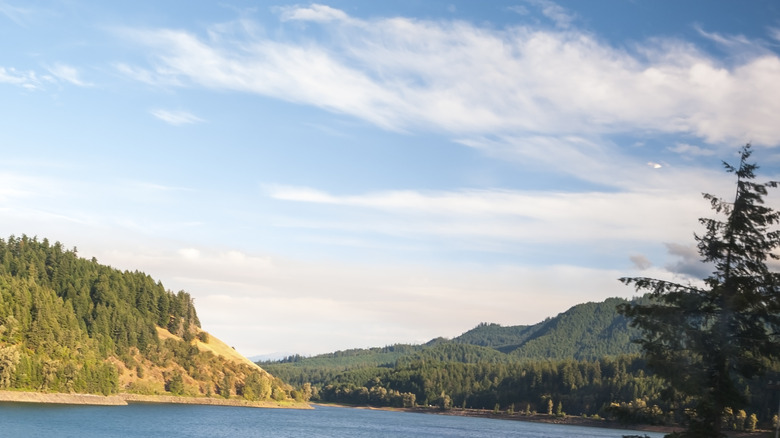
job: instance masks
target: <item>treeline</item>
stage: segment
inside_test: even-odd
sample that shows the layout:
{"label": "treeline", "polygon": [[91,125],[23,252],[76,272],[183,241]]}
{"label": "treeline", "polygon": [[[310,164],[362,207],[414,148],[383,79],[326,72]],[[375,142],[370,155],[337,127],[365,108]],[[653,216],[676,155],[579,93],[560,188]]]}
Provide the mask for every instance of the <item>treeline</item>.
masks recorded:
{"label": "treeline", "polygon": [[532,412],[546,412],[551,401],[556,408],[559,403],[565,411],[577,415],[589,415],[600,414],[616,400],[654,399],[663,388],[661,382],[644,372],[645,363],[635,355],[591,361],[484,362],[473,363],[426,361],[411,362],[397,367],[353,370],[340,374],[320,389],[319,396],[322,401],[380,405],[391,405],[393,400],[379,397],[375,394],[412,393],[417,403],[424,406],[432,405],[445,409],[456,407],[475,409],[509,409]]}
{"label": "treeline", "polygon": [[175,294],[165,289],[163,285],[142,272],[121,271],[98,263],[96,259],[87,260],[78,257],[77,248],[65,249],[59,241],[52,244],[46,239],[11,236],[7,241],[0,238],[0,276],[24,280],[41,288],[52,291],[72,308],[80,327],[96,340],[104,354],[121,351],[129,347],[137,347],[143,351],[151,343],[156,342],[155,325],[166,328],[181,338],[200,326],[192,299],[188,293],[181,291]]}
{"label": "treeline", "polygon": [[[68,249],[58,242],[52,244],[46,239],[13,236],[0,240],[0,387],[38,391],[112,394],[119,391],[132,391],[149,394],[162,393],[201,395],[239,396],[253,400],[287,399],[294,396],[291,387],[258,368],[234,362],[199,349],[196,341],[208,343],[208,335],[202,331],[191,296],[183,291],[175,293],[165,289],[161,283],[138,271],[122,271],[79,257],[76,248]],[[167,339],[160,339],[158,327],[170,332]]]}
{"label": "treeline", "polygon": [[[671,424],[684,420],[684,412],[690,405],[690,400],[682,397],[669,404],[662,392],[671,390],[662,380],[647,372],[645,360],[636,355],[594,360],[575,360],[474,363],[418,361],[394,367],[358,368],[338,374],[321,387],[315,387],[315,399],[319,401],[360,405],[406,407],[423,406],[435,406],[441,409],[461,408],[491,410],[512,413],[589,416],[607,417],[628,423]],[[768,424],[773,419],[776,400],[763,381],[744,382],[742,390],[751,397],[750,409],[742,414]]]}

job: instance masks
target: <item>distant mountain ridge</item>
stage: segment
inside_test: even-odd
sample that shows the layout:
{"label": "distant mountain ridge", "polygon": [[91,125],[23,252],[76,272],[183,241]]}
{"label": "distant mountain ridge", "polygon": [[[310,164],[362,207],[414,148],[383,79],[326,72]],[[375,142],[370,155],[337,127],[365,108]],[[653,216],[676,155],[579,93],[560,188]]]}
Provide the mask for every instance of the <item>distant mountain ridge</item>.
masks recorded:
{"label": "distant mountain ridge", "polygon": [[482,323],[452,339],[436,338],[420,346],[402,344],[364,349],[354,349],[308,357],[294,355],[279,361],[261,362],[263,368],[295,386],[311,388],[313,400],[360,405],[407,407],[436,406],[444,410],[454,407],[497,410],[522,408],[526,413],[553,410],[552,405],[561,406],[577,415],[606,415],[612,403],[632,401],[644,397],[655,399],[663,384],[648,371],[632,340],[640,335],[615,308],[628,300],[611,298],[604,301],[580,304],[536,324],[504,327],[497,324]]}
{"label": "distant mountain ridge", "polygon": [[533,360],[592,360],[608,357],[634,354],[639,352],[639,346],[631,341],[639,336],[639,332],[629,326],[628,320],[617,312],[616,306],[627,301],[621,298],[610,298],[602,302],[590,302],[576,305],[566,311],[533,325],[503,326],[491,323],[482,323],[451,340],[439,337],[420,345],[399,344],[365,349],[353,349],[306,357],[295,355],[280,360],[257,362],[265,369],[293,385],[301,385],[308,382],[314,385],[326,385],[338,379],[341,374],[376,367],[386,368],[403,367],[421,361],[433,362],[474,364],[483,363],[511,363]]}

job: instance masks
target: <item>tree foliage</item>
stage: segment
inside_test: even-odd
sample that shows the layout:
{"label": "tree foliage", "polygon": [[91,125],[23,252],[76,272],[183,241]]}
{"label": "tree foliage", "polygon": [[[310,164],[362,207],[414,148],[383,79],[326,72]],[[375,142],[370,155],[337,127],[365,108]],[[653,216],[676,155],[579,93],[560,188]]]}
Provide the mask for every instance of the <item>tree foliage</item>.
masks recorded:
{"label": "tree foliage", "polygon": [[768,359],[776,359],[780,353],[780,275],[769,270],[766,261],[779,258],[774,251],[780,246],[780,231],[773,229],[780,220],[780,214],[763,204],[768,188],[776,187],[776,182],[754,183],[756,166],[748,161],[751,154],[750,144],[741,149],[739,167],[724,163],[726,170],[736,175],[736,192],[733,203],[709,194],[704,194],[715,212],[726,219],[699,219],[706,232],[695,236],[701,260],[714,266],[714,272],[704,280],[701,286],[647,278],[622,278],[623,283],[634,285],[638,290],[649,290],[654,304],[623,304],[619,310],[632,319],[632,324],[644,332],[639,342],[651,368],[670,383],[669,399],[680,393],[695,400],[686,437],[714,437],[720,434],[721,418],[726,408],[742,408],[749,402],[740,385],[740,379],[751,379],[764,373],[769,365]]}
{"label": "tree foliage", "polygon": [[[172,292],[146,274],[136,271],[122,271],[78,257],[76,249],[67,250],[58,242],[52,244],[46,239],[10,236],[7,240],[0,239],[0,389],[8,388],[50,392],[66,392],[111,394],[120,391],[133,391],[148,394],[166,392],[176,395],[205,395],[216,389],[222,395],[244,396],[245,387],[250,393],[245,399],[270,400],[272,391],[282,400],[290,398],[291,387],[256,367],[237,363],[197,348],[196,339],[208,344],[209,336],[202,331],[191,296],[184,291]],[[167,339],[161,339],[158,328],[168,330]]]}

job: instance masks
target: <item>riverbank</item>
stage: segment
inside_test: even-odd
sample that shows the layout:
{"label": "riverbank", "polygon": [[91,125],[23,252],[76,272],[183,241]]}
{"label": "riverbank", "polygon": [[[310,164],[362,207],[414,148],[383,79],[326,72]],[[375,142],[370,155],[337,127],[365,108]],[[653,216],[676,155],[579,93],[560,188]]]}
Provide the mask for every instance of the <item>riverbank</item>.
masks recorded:
{"label": "riverbank", "polygon": [[189,397],[158,395],[147,395],[124,393],[108,396],[89,394],[44,393],[34,392],[11,391],[0,391],[0,402],[57,404],[76,405],[114,406],[124,406],[130,403],[146,403],[179,404],[265,408],[298,409],[312,409],[308,404],[300,402],[251,401],[241,399],[229,399],[210,397]]}

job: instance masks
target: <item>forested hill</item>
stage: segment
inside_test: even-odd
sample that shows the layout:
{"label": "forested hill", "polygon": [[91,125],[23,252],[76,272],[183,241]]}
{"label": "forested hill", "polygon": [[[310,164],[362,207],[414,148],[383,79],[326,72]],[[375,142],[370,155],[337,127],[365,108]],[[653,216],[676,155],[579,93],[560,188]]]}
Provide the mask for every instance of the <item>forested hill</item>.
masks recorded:
{"label": "forested hill", "polygon": [[532,360],[567,359],[595,359],[604,357],[638,353],[640,347],[630,341],[638,337],[639,333],[628,325],[628,320],[617,312],[616,306],[627,301],[619,298],[611,298],[601,302],[591,302],[577,305],[560,314],[533,325],[503,326],[491,323],[483,323],[451,340],[440,337],[421,345],[398,344],[390,346],[340,351],[309,357],[291,356],[279,361],[261,361],[262,366],[278,369],[275,365],[288,363],[300,368],[305,367],[342,370],[367,366],[393,366],[399,361],[404,362],[420,360],[450,361],[467,363],[486,362],[510,362],[527,359]]}
{"label": "forested hill", "polygon": [[[677,406],[666,403],[661,394],[669,389],[648,368],[638,352],[638,346],[630,341],[639,335],[616,310],[616,306],[627,301],[613,297],[603,302],[580,304],[560,314],[533,325],[508,327],[483,323],[453,339],[437,338],[420,345],[396,345],[366,349],[354,349],[310,357],[292,356],[280,361],[262,362],[264,368],[289,383],[312,390],[313,400],[361,405],[410,407],[435,405],[442,409],[460,407],[527,414],[537,412],[553,415],[600,416],[628,422],[664,423],[673,420]],[[749,395],[752,412],[771,413],[776,406],[766,380],[756,380],[742,384],[740,391]]]}
{"label": "forested hill", "polygon": [[355,349],[319,355],[311,357],[291,356],[279,361],[268,361],[258,363],[275,375],[294,385],[300,385],[306,382],[322,386],[352,379],[348,374],[370,373],[372,368],[397,369],[412,366],[417,363],[462,363],[466,364],[493,363],[514,363],[538,360],[591,360],[638,353],[638,346],[630,341],[638,336],[637,330],[629,327],[627,319],[617,313],[616,306],[627,301],[619,298],[612,298],[602,302],[580,304],[558,315],[533,325],[507,327],[496,324],[483,323],[453,339],[437,338],[423,345],[396,345],[366,349]]}
{"label": "forested hill", "polygon": [[639,347],[630,341],[639,335],[637,330],[629,327],[628,319],[617,313],[616,306],[626,301],[619,298],[610,298],[603,302],[591,302],[577,305],[555,317],[530,326],[512,326],[506,327],[495,324],[483,323],[453,339],[455,343],[468,344],[489,347],[518,358],[537,359],[594,359],[623,354],[639,353]]}
{"label": "forested hill", "polygon": [[635,354],[639,348],[630,341],[638,335],[625,318],[617,313],[616,306],[626,300],[613,298],[602,302],[580,304],[560,314],[533,325],[506,327],[494,324],[483,323],[453,339],[437,338],[423,345],[402,345],[342,351],[310,357],[292,356],[280,361],[267,361],[260,364],[271,373],[294,385],[312,387],[315,400],[342,403],[401,406],[428,405],[469,407],[481,409],[515,409],[544,412],[553,401],[578,414],[603,414],[612,402],[632,401],[644,397],[654,399],[661,389],[659,382],[646,372],[643,361]]}
{"label": "forested hill", "polygon": [[218,395],[226,398],[241,397],[251,400],[277,399],[284,400],[296,395],[290,387],[253,364],[241,360],[241,356],[202,330],[191,296],[182,290],[174,294],[148,275],[138,271],[122,271],[79,257],[76,248],[68,249],[58,242],[52,244],[46,239],[10,236],[7,240],[0,239],[0,389],[18,389],[49,392],[101,393],[134,392],[145,394]]}

